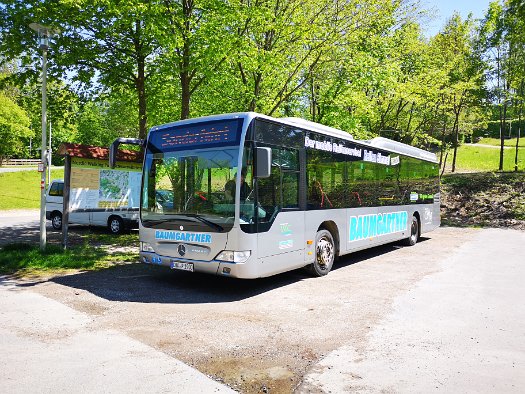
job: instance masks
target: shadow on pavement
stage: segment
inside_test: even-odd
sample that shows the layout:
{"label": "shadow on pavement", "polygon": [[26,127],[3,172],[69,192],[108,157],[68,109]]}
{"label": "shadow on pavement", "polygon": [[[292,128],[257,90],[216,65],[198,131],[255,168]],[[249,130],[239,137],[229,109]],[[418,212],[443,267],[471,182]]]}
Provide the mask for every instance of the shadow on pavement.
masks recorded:
{"label": "shadow on pavement", "polygon": [[[88,291],[97,296],[111,301],[149,303],[178,303],[182,304],[230,302],[248,298],[310,278],[304,270],[296,270],[267,278],[245,280],[194,273],[174,271],[167,268],[136,263],[120,265],[95,271],[85,271],[70,275],[54,277],[50,281],[69,287]],[[0,228],[0,246],[5,243],[22,242],[26,243],[39,242],[39,228],[33,223]],[[399,247],[397,244],[388,244],[341,257],[334,265],[333,271],[392,251]],[[106,229],[75,225],[70,227],[69,245],[80,242],[88,232],[103,233]],[[62,233],[47,226],[47,238],[49,243],[60,244],[62,239]],[[25,280],[17,285],[21,286],[32,286],[42,281]]]}
{"label": "shadow on pavement", "polygon": [[[84,290],[110,301],[148,303],[169,303],[186,304],[231,302],[246,299],[282,287],[294,284],[311,277],[303,270],[295,270],[267,278],[244,280],[218,276],[170,270],[169,268],[137,263],[117,266],[99,271],[91,271],[50,279],[56,283],[70,287]],[[355,264],[360,263],[380,255],[396,250],[399,246],[395,244],[390,244],[343,256],[335,265],[333,271]],[[425,241],[426,237],[420,240]]]}
{"label": "shadow on pavement", "polygon": [[[40,238],[40,230],[38,222],[29,222],[24,224],[0,227],[0,247],[7,244],[18,243],[35,244],[39,244]],[[98,235],[111,235],[105,227],[70,224],[68,235],[68,247],[74,246],[83,243],[89,234]],[[62,232],[59,230],[54,230],[47,220],[46,231],[46,239],[48,244],[62,245]],[[129,233],[139,233],[136,229],[127,231]]]}
{"label": "shadow on pavement", "polygon": [[[8,244],[16,243],[39,244],[40,238],[40,230],[38,222],[30,222],[18,225],[6,226],[0,228],[0,246]],[[70,225],[69,238],[69,243],[74,244],[80,242],[83,236],[90,232],[98,231],[94,227],[75,225]],[[62,243],[62,233],[53,229],[48,223],[46,229],[46,239],[48,243],[59,245]]]}

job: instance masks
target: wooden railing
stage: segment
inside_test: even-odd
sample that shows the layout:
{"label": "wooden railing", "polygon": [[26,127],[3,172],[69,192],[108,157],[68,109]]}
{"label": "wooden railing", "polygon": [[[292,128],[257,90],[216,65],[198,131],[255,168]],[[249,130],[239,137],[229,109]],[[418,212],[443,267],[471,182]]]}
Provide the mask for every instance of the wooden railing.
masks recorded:
{"label": "wooden railing", "polygon": [[7,159],[9,160],[5,160],[2,164],[4,166],[34,166],[38,165],[41,161],[40,159]]}

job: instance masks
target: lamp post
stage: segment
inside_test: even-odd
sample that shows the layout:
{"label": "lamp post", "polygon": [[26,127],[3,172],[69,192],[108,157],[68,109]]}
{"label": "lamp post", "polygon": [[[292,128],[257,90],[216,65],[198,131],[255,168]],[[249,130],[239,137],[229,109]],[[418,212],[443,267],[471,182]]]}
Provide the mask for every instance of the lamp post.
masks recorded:
{"label": "lamp post", "polygon": [[46,184],[46,163],[47,159],[46,148],[46,137],[47,131],[46,129],[47,121],[47,54],[49,39],[52,36],[59,33],[59,30],[48,27],[36,23],[32,23],[28,26],[38,33],[39,47],[42,51],[42,126],[41,159],[42,166],[38,169],[41,170],[41,181],[40,185],[41,191],[40,222],[40,249],[44,250],[46,246],[46,223],[45,212],[46,192],[45,188]]}

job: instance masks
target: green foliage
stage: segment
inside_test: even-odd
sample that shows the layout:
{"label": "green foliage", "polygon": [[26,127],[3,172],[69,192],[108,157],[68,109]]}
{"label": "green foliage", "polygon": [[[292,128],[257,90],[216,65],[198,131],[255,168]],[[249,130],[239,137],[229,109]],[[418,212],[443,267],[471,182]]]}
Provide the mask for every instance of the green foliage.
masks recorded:
{"label": "green foliage", "polygon": [[[379,135],[432,150],[456,148],[465,137],[485,128],[490,117],[500,116],[500,108],[505,105],[514,120],[519,118],[522,110],[525,66],[523,2],[519,0],[492,3],[479,29],[471,18],[464,20],[457,14],[452,15],[439,34],[428,39],[422,35],[421,16],[427,12],[416,2],[369,0],[273,0],[261,1],[231,0],[156,1],[132,0],[125,2],[110,0],[6,0],[0,8],[0,65],[9,76],[9,83],[3,82],[14,100],[28,112],[34,131],[39,129],[40,103],[38,81],[40,55],[35,44],[35,33],[26,27],[29,20],[61,28],[62,33],[50,40],[49,63],[49,109],[54,131],[53,149],[63,140],[105,146],[117,136],[145,136],[147,127],[184,118],[220,113],[252,110],[275,116],[299,116],[348,131],[357,138],[369,138]],[[499,80],[497,89],[490,85]]]}
{"label": "green foliage", "polygon": [[137,122],[134,109],[129,104],[115,95],[114,95],[103,100],[89,101],[82,106],[82,109],[78,116],[77,124],[78,130],[75,136],[71,141],[84,144],[107,147],[118,137],[132,137],[136,136],[136,124]]}
{"label": "green foliage", "polygon": [[5,158],[9,156],[20,155],[24,149],[24,141],[34,134],[29,127],[29,118],[23,109],[10,99],[0,92],[0,165]]}
{"label": "green foliage", "polygon": [[[40,184],[41,174],[35,170],[16,172],[4,173],[0,173],[0,210],[15,209],[35,209],[40,207]],[[63,170],[52,170],[51,175],[52,179],[63,179]]]}

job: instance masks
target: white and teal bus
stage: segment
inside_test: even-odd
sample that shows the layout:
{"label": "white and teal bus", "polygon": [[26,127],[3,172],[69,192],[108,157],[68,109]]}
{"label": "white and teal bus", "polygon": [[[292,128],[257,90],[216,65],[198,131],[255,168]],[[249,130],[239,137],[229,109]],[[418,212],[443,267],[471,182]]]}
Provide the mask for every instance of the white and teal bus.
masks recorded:
{"label": "white and teal bus", "polygon": [[368,141],[355,140],[346,132],[297,118],[275,118],[249,112],[190,119],[153,127],[145,140],[116,139],[111,148],[111,160],[114,165],[119,143],[141,143],[145,150],[142,178],[140,213],[140,260],[145,263],[165,266],[174,269],[244,278],[258,278],[304,267],[314,276],[323,276],[329,272],[338,256],[402,239],[407,245],[414,245],[422,233],[432,231],[440,225],[440,198],[438,165],[435,154],[391,140],[379,137]]}

